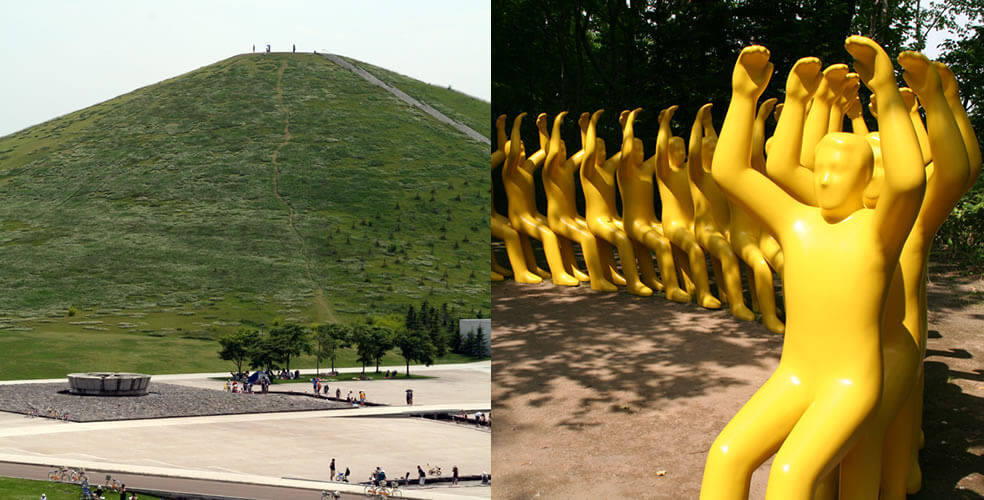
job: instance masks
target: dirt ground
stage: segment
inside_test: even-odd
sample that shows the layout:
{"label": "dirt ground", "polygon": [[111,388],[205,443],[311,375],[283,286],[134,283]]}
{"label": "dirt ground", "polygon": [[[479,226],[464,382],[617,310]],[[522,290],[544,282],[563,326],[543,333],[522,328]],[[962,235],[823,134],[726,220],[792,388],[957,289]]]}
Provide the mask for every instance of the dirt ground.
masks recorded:
{"label": "dirt ground", "polygon": [[[518,284],[510,280],[493,284],[493,452],[494,498],[651,498],[686,499],[698,497],[706,452],[719,431],[776,368],[783,341],[758,323],[736,321],[727,312],[703,310],[692,304],[675,304],[659,296],[640,298],[624,293],[604,294],[591,291],[586,285],[575,288]],[[925,446],[921,453],[924,476],[923,490],[909,499],[984,499],[984,281],[980,273],[968,276],[942,266],[934,266],[929,281],[930,336],[926,361]],[[750,498],[763,498],[770,461],[753,475]]]}

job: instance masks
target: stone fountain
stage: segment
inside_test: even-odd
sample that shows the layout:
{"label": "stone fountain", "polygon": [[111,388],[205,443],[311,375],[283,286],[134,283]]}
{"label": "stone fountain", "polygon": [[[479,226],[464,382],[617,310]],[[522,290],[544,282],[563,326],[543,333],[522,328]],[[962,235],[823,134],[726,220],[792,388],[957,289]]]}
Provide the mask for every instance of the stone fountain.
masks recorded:
{"label": "stone fountain", "polygon": [[71,388],[70,392],[79,395],[120,396],[139,396],[146,395],[151,376],[146,374],[105,372],[69,373],[68,378]]}

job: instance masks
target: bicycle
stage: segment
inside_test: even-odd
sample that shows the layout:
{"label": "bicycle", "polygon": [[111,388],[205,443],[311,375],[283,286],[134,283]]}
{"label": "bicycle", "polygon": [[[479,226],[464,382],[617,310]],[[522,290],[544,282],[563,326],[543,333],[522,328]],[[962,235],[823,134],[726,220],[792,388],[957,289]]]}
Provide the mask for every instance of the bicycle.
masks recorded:
{"label": "bicycle", "polygon": [[428,462],[427,466],[428,468],[428,474],[433,476],[437,476],[440,477],[442,473],[441,469],[439,466],[435,466],[432,468]]}
{"label": "bicycle", "polygon": [[35,418],[40,416],[38,408],[34,406],[29,403],[27,403],[28,410],[25,416],[29,418]]}
{"label": "bicycle", "polygon": [[337,500],[341,498],[341,493],[338,491],[334,491],[322,490],[321,500]]}
{"label": "bicycle", "polygon": [[105,475],[106,484],[106,488],[110,489],[115,492],[118,492],[122,486],[122,483],[118,480],[114,478],[109,474]]}
{"label": "bicycle", "polygon": [[394,481],[390,483],[384,481],[380,486],[372,485],[367,485],[364,490],[364,494],[369,497],[378,498],[384,498],[403,497],[398,487],[398,483]]}
{"label": "bicycle", "polygon": [[49,481],[78,483],[79,482],[88,481],[84,469],[77,469],[60,466],[49,472],[48,477]]}

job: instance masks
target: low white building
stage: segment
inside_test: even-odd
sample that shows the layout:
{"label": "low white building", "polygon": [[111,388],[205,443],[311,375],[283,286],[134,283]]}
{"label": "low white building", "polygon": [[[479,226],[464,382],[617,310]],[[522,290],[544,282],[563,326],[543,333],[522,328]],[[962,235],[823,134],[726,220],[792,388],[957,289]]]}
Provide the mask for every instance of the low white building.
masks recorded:
{"label": "low white building", "polygon": [[491,319],[461,319],[459,322],[459,337],[463,343],[467,338],[470,332],[475,332],[481,334],[483,346],[483,352],[485,356],[491,356]]}

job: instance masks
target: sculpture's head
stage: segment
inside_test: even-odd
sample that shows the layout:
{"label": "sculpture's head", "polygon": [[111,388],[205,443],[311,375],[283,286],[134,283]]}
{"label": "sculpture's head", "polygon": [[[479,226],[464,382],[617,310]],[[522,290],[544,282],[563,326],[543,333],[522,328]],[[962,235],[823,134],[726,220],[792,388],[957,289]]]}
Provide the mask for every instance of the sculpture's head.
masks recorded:
{"label": "sculpture's head", "polygon": [[868,187],[865,190],[863,195],[864,206],[867,208],[875,208],[877,204],[884,180],[884,171],[880,146],[880,137],[878,132],[873,132],[865,135],[865,138],[872,150],[874,159],[872,177]]}
{"label": "sculpture's head", "polygon": [[849,216],[862,207],[863,193],[870,183],[874,161],[872,149],[863,137],[848,133],[831,133],[823,137],[815,148],[814,186],[818,203],[824,218],[831,221],[839,221]]}
{"label": "sculpture's head", "polygon": [[[511,140],[505,143],[504,150],[507,155],[511,152],[512,142]],[[519,154],[522,158],[525,154],[525,146],[521,140],[519,143]]]}
{"label": "sculpture's head", "polygon": [[686,147],[682,137],[674,136],[669,139],[668,145],[669,163],[674,166],[679,166],[683,164],[686,158]]}
{"label": "sculpture's head", "polygon": [[641,139],[637,138],[633,138],[633,146],[631,158],[632,164],[637,165],[641,165],[644,161],[644,147]]}
{"label": "sculpture's head", "polygon": [[706,171],[710,171],[714,153],[716,152],[717,138],[713,137],[706,137],[702,139],[702,145],[701,156],[702,166]]}
{"label": "sculpture's head", "polygon": [[596,165],[603,165],[607,158],[607,154],[605,142],[602,138],[597,138],[596,143]]}

